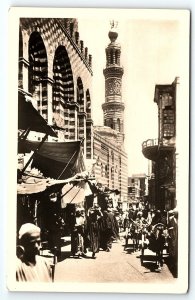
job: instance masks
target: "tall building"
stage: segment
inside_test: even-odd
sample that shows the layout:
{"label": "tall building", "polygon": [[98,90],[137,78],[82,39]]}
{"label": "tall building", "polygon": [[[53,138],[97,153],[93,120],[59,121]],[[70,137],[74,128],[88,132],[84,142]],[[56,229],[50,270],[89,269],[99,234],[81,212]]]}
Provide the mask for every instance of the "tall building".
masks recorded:
{"label": "tall building", "polygon": [[148,193],[148,189],[147,178],[146,174],[133,174],[132,177],[128,177],[128,202],[131,203],[138,203],[145,200]]}
{"label": "tall building", "polygon": [[151,205],[159,209],[171,209],[175,208],[177,204],[176,201],[176,105],[178,86],[178,78],[175,78],[172,84],[155,85],[155,91],[154,100],[158,107],[158,138],[152,140],[150,139],[142,143],[142,151],[144,156],[148,159],[152,161],[152,170],[149,182],[149,198]]}
{"label": "tall building", "polygon": [[113,129],[117,132],[117,143],[123,145],[124,139],[124,110],[125,106],[123,101],[122,103],[122,78],[124,71],[120,63],[121,50],[121,46],[116,41],[118,34],[116,31],[109,31],[108,35],[110,39],[111,43],[107,46],[106,51],[106,67],[103,71],[105,78],[105,102],[102,106],[103,111],[104,115],[104,125],[109,127]]}
{"label": "tall building", "polygon": [[127,155],[124,150],[124,110],[125,106],[122,100],[122,76],[124,71],[120,64],[121,46],[116,41],[118,34],[115,29],[109,31],[108,35],[110,42],[106,49],[106,66],[103,72],[105,79],[105,102],[102,106],[103,112],[104,126],[94,126],[94,156],[96,163],[94,171],[98,181],[112,189],[117,189],[121,192],[121,201],[127,201]]}
{"label": "tall building", "polygon": [[[97,181],[112,189],[118,189],[121,193],[121,199],[127,200],[127,154],[123,151],[124,131],[123,121],[124,105],[122,101],[122,81],[123,69],[120,65],[121,46],[116,42],[117,37],[117,33],[111,30],[109,33],[110,43],[106,49],[107,64],[104,70],[106,91],[105,102],[102,107],[104,115],[104,124],[107,126],[99,126],[93,127],[93,121],[91,116],[92,71],[92,57],[88,52],[88,48],[84,46],[84,42],[80,38],[79,27],[77,19],[65,18],[20,18],[19,43],[19,75],[18,86],[20,93],[22,93],[26,100],[31,102],[34,107],[45,120],[55,131],[58,137],[48,137],[48,141],[68,141],[83,140],[82,146],[85,159],[96,161],[94,171]],[[41,140],[40,134],[32,131],[28,137],[34,140]]]}
{"label": "tall building", "polygon": [[[64,141],[83,140],[83,148],[84,156],[88,158],[93,158],[93,144],[92,139],[93,123],[91,117],[91,97],[92,67],[92,56],[88,54],[88,48],[84,47],[84,43],[80,38],[78,27],[78,23],[76,19],[30,18],[20,18],[19,43],[19,90],[33,105],[47,122],[54,127],[58,137],[57,139],[52,138],[53,141]],[[35,136],[32,138],[39,138]]]}

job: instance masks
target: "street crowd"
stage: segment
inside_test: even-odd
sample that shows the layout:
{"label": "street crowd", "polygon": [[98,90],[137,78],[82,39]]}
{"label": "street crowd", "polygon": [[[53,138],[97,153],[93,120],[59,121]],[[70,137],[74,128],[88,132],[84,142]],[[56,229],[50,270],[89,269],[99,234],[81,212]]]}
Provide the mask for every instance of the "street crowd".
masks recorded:
{"label": "street crowd", "polygon": [[[121,238],[125,238],[125,246],[128,246],[128,239],[132,240],[135,247],[135,251],[139,250],[143,247],[148,247],[159,255],[159,250],[162,250],[166,243],[169,255],[177,264],[177,235],[178,228],[177,221],[178,215],[177,211],[172,210],[168,212],[158,210],[154,211],[149,209],[144,205],[131,206],[128,210],[123,211],[121,207],[112,208],[111,206],[103,209],[96,203],[87,210],[83,206],[78,206],[73,214],[72,223],[70,234],[71,238],[71,257],[76,258],[90,258],[95,259],[98,252],[103,251],[110,252],[112,248],[112,243]],[[17,254],[17,268],[16,275],[17,281],[45,281],[52,280],[54,266],[48,265],[48,261],[38,255],[41,248],[41,231],[39,227],[30,223],[22,225],[19,232],[19,244]],[[55,254],[55,250],[61,247],[57,242],[55,246],[53,242],[53,249],[50,250]],[[140,242],[144,235],[144,245]]]}

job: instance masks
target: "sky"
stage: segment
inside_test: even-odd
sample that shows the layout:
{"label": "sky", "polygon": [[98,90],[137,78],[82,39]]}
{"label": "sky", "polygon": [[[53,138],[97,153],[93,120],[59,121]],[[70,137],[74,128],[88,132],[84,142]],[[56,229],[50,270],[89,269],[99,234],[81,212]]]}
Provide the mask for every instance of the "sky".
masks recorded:
{"label": "sky", "polygon": [[[150,138],[154,139],[158,137],[158,112],[157,105],[154,101],[154,92],[156,84],[171,84],[175,78],[182,76],[181,62],[182,56],[181,47],[183,42],[181,25],[178,19],[164,17],[160,18],[156,18],[154,14],[149,17],[125,18],[117,18],[118,24],[117,30],[118,34],[117,42],[121,44],[121,64],[124,68],[124,74],[122,80],[122,98],[125,104],[125,114],[124,118],[125,134],[125,150],[128,155],[128,174],[148,173],[148,162],[142,153],[142,142]],[[85,45],[92,56],[93,81],[92,104],[92,116],[94,121],[94,125],[103,125],[103,114],[101,105],[105,100],[105,79],[103,74],[103,70],[106,65],[105,49],[110,42],[108,35],[110,28],[110,18],[96,19],[78,19],[80,38],[84,40]]]}

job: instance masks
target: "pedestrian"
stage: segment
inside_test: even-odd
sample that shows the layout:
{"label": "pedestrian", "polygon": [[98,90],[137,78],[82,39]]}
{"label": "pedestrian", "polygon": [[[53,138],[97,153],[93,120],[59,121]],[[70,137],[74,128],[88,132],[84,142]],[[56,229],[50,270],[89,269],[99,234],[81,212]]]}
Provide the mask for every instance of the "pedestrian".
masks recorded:
{"label": "pedestrian", "polygon": [[124,222],[123,218],[123,214],[121,213],[119,213],[118,220],[119,232],[122,232],[123,230],[123,222]]}
{"label": "pedestrian", "polygon": [[81,258],[81,256],[85,256],[84,241],[85,223],[85,219],[84,208],[77,208],[76,211],[75,223],[71,234],[71,251],[73,256],[76,257]]}
{"label": "pedestrian", "polygon": [[100,252],[99,251],[100,243],[100,237],[99,224],[98,220],[102,215],[102,214],[98,205],[93,205],[95,206],[91,208],[88,213],[87,222],[87,227],[86,234],[88,238],[89,242],[89,249],[91,250],[92,254],[92,258],[95,258],[96,253]]}
{"label": "pedestrian", "polygon": [[169,257],[171,265],[172,268],[176,270],[174,270],[177,274],[177,269],[178,251],[178,212],[175,208],[175,210],[170,210],[169,213],[168,224],[168,228],[169,238],[168,243]]}
{"label": "pedestrian", "polygon": [[60,215],[59,215],[55,213],[52,216],[51,214],[49,225],[48,227],[49,231],[49,238],[48,236],[49,247],[50,251],[59,258],[61,254],[61,241],[62,231],[65,224],[63,220]]}
{"label": "pedestrian", "polygon": [[100,247],[107,252],[111,252],[110,251],[112,247],[112,243],[115,235],[115,223],[114,216],[110,211],[109,209],[103,211],[103,215],[102,216],[99,220],[100,226]]}
{"label": "pedestrian", "polygon": [[159,210],[157,210],[152,218],[151,226],[152,225],[153,226],[159,223],[162,223],[163,222],[162,215],[161,211]]}
{"label": "pedestrian", "polygon": [[148,224],[150,225],[152,222],[152,210],[151,212],[149,209],[148,214],[146,219]]}
{"label": "pedestrian", "polygon": [[22,282],[52,282],[52,269],[53,265],[49,263],[47,259],[43,257],[39,256],[40,246],[41,248],[41,242],[40,235],[41,231],[39,227],[31,223],[26,223],[21,226],[19,233],[19,244],[17,248],[17,259],[16,276],[16,280]]}
{"label": "pedestrian", "polygon": [[119,239],[119,227],[118,222],[114,214],[112,209],[108,208],[107,210],[108,212],[108,216],[111,221],[112,229],[112,239],[113,241]]}

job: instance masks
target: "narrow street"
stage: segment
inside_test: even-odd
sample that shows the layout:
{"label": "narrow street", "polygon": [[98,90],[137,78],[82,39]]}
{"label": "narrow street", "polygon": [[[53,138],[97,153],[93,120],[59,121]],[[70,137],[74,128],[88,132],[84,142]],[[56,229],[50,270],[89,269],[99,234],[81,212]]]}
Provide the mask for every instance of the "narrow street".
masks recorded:
{"label": "narrow street", "polygon": [[139,283],[145,282],[152,283],[159,282],[157,283],[175,282],[175,279],[169,269],[165,262],[161,272],[159,273],[154,270],[154,253],[147,249],[145,252],[145,257],[143,266],[141,266],[140,257],[140,251],[132,252],[130,244],[124,252],[124,240],[121,236],[121,240],[114,242],[112,247],[111,252],[100,251],[96,256],[96,260],[91,258],[91,252],[88,252],[86,258],[72,258],[70,255],[70,238],[66,237],[65,245],[62,249],[62,255],[55,267],[55,276],[54,281],[57,282],[96,282],[102,283],[111,282],[121,282],[125,283],[129,282],[134,283],[138,282]]}

